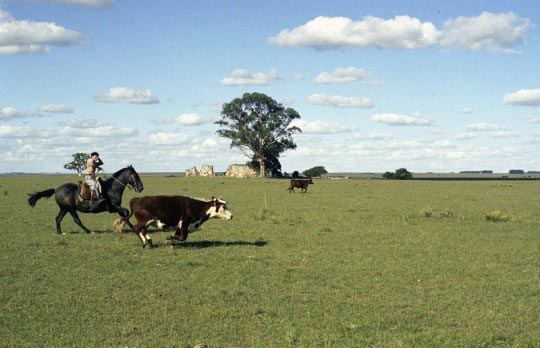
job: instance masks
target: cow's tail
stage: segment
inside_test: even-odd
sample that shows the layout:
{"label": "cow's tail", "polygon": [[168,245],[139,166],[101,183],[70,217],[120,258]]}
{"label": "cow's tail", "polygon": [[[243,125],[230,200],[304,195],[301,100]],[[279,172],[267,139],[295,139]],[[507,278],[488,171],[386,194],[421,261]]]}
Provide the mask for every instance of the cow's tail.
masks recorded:
{"label": "cow's tail", "polygon": [[131,201],[130,204],[130,212],[128,216],[119,218],[114,221],[113,226],[116,232],[118,233],[122,233],[123,229],[126,224],[133,230],[133,226],[130,222],[129,220],[130,218],[133,214],[133,209]]}
{"label": "cow's tail", "polygon": [[27,194],[31,197],[28,198],[28,202],[31,207],[34,207],[39,199],[43,198],[44,197],[48,198],[52,196],[55,192],[55,189],[50,189],[43,191],[32,194]]}

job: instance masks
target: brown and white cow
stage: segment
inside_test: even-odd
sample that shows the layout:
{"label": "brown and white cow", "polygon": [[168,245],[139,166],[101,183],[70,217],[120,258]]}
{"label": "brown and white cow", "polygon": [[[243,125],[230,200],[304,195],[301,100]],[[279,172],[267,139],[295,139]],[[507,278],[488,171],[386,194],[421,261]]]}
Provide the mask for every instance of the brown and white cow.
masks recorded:
{"label": "brown and white cow", "polygon": [[290,181],[290,185],[288,189],[291,194],[291,192],[295,193],[294,188],[300,188],[302,193],[303,192],[307,192],[307,188],[309,184],[313,184],[313,182],[311,178],[307,179],[291,179]]}
{"label": "brown and white cow", "polygon": [[[206,201],[183,196],[162,196],[148,196],[132,198],[130,202],[130,214],[127,218],[119,219],[115,222],[116,227],[121,230],[124,223],[128,224],[138,236],[141,242],[143,249],[148,243],[151,247],[153,246],[151,237],[147,233],[148,226],[155,226],[159,228],[176,227],[176,234],[170,238],[179,241],[184,241],[188,238],[188,233],[196,230],[207,220],[213,218],[228,220],[232,219],[233,215],[228,209],[226,201],[213,197],[210,201]],[[131,225],[129,218],[134,215],[137,221],[135,225]]]}

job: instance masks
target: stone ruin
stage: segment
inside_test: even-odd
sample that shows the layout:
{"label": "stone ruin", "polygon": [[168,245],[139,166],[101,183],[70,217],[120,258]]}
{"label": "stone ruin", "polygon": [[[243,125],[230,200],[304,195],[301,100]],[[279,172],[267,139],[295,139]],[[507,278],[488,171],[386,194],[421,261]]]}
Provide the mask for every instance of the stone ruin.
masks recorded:
{"label": "stone ruin", "polygon": [[195,166],[194,166],[191,168],[186,170],[185,175],[187,177],[195,176],[199,176],[199,172]]}
{"label": "stone ruin", "polygon": [[194,166],[191,168],[186,170],[185,173],[186,177],[195,176],[211,177],[216,176],[212,165],[203,165],[200,171]]}
{"label": "stone ruin", "polygon": [[227,177],[244,178],[250,178],[257,177],[257,174],[253,169],[246,165],[238,164],[232,164],[234,165],[230,165],[225,173],[226,178]]}
{"label": "stone ruin", "polygon": [[211,177],[215,176],[214,170],[212,165],[203,165],[201,168],[199,175],[205,177]]}
{"label": "stone ruin", "polygon": [[[241,164],[232,164],[234,165],[229,165],[227,170],[223,175],[227,177],[242,178],[253,178],[258,176],[257,172],[250,168],[249,166]],[[215,177],[217,173],[215,173],[212,165],[203,165],[199,171],[195,166],[185,171],[185,177],[195,177],[199,176],[204,177]]]}

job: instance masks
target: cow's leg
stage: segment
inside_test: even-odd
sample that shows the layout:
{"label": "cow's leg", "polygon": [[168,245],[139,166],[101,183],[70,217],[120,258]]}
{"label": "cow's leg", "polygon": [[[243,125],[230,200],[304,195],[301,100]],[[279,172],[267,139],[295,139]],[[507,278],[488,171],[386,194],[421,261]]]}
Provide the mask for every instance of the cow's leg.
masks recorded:
{"label": "cow's leg", "polygon": [[138,222],[133,226],[133,230],[137,235],[141,243],[142,248],[144,249],[146,245],[146,242],[147,240],[145,236],[146,232],[146,225]]}
{"label": "cow's leg", "polygon": [[291,194],[291,190],[293,194],[294,192],[295,194],[294,188],[295,187],[291,187],[289,190]]}
{"label": "cow's leg", "polygon": [[64,217],[67,213],[67,210],[61,208],[59,213],[58,214],[55,219],[56,223],[56,229],[58,234],[64,234],[61,229],[61,222]]}
{"label": "cow's leg", "polygon": [[145,228],[143,235],[143,236],[150,247],[151,248],[153,248],[154,247],[152,241],[150,234],[149,236],[148,234],[146,229]]}
{"label": "cow's leg", "polygon": [[75,210],[69,210],[69,211],[73,218],[74,222],[78,225],[87,233],[93,233],[93,232],[84,226],[77,213]]}
{"label": "cow's leg", "polygon": [[175,234],[174,239],[180,241],[184,241],[186,240],[188,235],[189,221],[186,221],[180,220],[177,226],[177,228]]}

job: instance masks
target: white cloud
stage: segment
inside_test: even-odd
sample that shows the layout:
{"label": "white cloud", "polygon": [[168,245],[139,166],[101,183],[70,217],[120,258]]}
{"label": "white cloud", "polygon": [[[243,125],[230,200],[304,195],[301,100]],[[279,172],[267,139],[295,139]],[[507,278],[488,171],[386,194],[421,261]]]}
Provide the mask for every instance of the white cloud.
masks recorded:
{"label": "white cloud", "polygon": [[354,131],[354,128],[348,126],[344,126],[336,124],[329,123],[321,121],[308,121],[296,119],[291,122],[290,127],[296,126],[302,130],[302,134],[328,134],[345,133]]}
{"label": "white cloud", "polygon": [[467,114],[472,114],[473,112],[474,111],[470,108],[463,108],[459,111],[462,113]]}
{"label": "white cloud", "polygon": [[79,120],[75,120],[62,123],[63,127],[59,129],[59,134],[63,136],[93,138],[114,138],[131,137],[138,134],[138,130],[134,128],[124,127],[119,127],[109,124],[103,124],[96,120],[90,119],[81,119]]}
{"label": "white cloud", "polygon": [[72,30],[67,29],[54,23],[44,22],[38,22],[23,20],[15,20],[10,13],[0,10],[0,55],[11,55],[27,53],[47,53],[52,51],[52,47],[69,46],[81,43],[83,38],[82,34]]}
{"label": "white cloud", "polygon": [[372,108],[374,105],[372,101],[368,98],[363,97],[363,98],[344,97],[339,95],[329,96],[324,94],[318,93],[310,96],[307,100],[310,104],[330,106],[344,108]]}
{"label": "white cloud", "polygon": [[317,49],[350,48],[373,46],[380,48],[411,49],[425,47],[435,44],[440,33],[431,22],[422,22],[418,19],[407,16],[397,16],[393,19],[384,19],[371,16],[364,17],[358,22],[345,17],[325,17],[321,16],[291,30],[285,29],[275,36],[268,39],[271,44],[292,47],[307,47]]}
{"label": "white cloud", "polygon": [[267,73],[255,72],[251,72],[246,69],[237,68],[233,70],[229,75],[221,80],[221,85],[226,86],[248,86],[252,85],[256,86],[265,85],[271,85],[278,77],[276,69],[272,69]]}
{"label": "white cloud", "polygon": [[111,103],[120,102],[126,102],[136,104],[154,104],[159,103],[159,99],[157,97],[153,96],[151,90],[142,90],[138,91],[125,87],[114,87],[109,90],[109,92],[103,93],[96,96],[95,100],[99,102],[107,102]]}
{"label": "white cloud", "polygon": [[5,138],[24,139],[28,138],[35,139],[43,139],[52,137],[56,136],[56,132],[51,129],[39,129],[28,127],[15,127],[8,125],[0,125],[0,138]]}
{"label": "white cloud", "polygon": [[156,132],[158,133],[153,133],[149,135],[149,142],[154,145],[169,145],[174,146],[188,143],[191,137],[188,135],[183,133],[161,132]]}
{"label": "white cloud", "polygon": [[531,26],[528,19],[518,18],[516,14],[512,13],[496,13],[484,12],[476,17],[459,17],[453,20],[449,20],[444,23],[443,35],[439,44],[444,48],[456,48],[462,50],[473,51],[483,49],[496,53],[515,53],[514,47],[519,44],[523,43],[526,33]]}
{"label": "white cloud", "polygon": [[80,129],[76,128],[72,128],[66,127],[59,130],[62,135],[66,135],[74,137],[106,138],[113,138],[130,136],[134,136],[138,134],[138,130],[131,128],[123,128],[110,125],[95,128]]}
{"label": "white cloud", "polygon": [[527,31],[532,27],[528,18],[519,18],[515,13],[497,13],[483,12],[477,17],[460,17],[446,21],[440,31],[432,22],[422,22],[418,19],[407,16],[397,16],[392,19],[384,19],[371,16],[367,16],[358,21],[343,17],[317,17],[298,27],[283,30],[275,36],[268,38],[268,42],[272,44],[289,47],[306,47],[316,49],[362,48],[370,46],[386,49],[417,49],[437,45],[444,49],[457,49],[470,51],[485,50],[495,53],[516,53],[514,47],[524,42]]}
{"label": "white cloud", "polygon": [[62,4],[79,6],[96,7],[105,7],[114,4],[114,0],[26,0],[24,1],[39,3],[55,3]]}
{"label": "white cloud", "polygon": [[34,112],[30,111],[21,111],[16,109],[12,107],[5,107],[0,109],[0,119],[8,119],[23,118],[40,116],[40,115]]}
{"label": "white cloud", "polygon": [[73,111],[71,108],[64,104],[47,104],[49,105],[44,105],[39,108],[38,111],[42,112],[53,113],[73,113]]}
{"label": "white cloud", "polygon": [[192,126],[197,126],[205,124],[212,123],[213,121],[212,117],[203,116],[196,114],[183,114],[175,118],[175,122],[181,124],[181,125]]}
{"label": "white cloud", "polygon": [[540,123],[540,117],[537,117],[529,116],[524,119],[524,121],[527,123]]}
{"label": "white cloud", "polygon": [[361,81],[373,74],[371,72],[361,68],[352,67],[348,67],[344,68],[340,67],[335,69],[334,73],[324,72],[320,73],[314,78],[314,82],[319,83],[327,84],[332,83],[346,83],[350,82]]}
{"label": "white cloud", "polygon": [[462,133],[457,136],[456,135],[456,139],[461,140],[469,140],[477,137],[478,135],[478,133],[474,132],[465,132],[463,133]]}
{"label": "white cloud", "polygon": [[91,128],[95,128],[99,126],[100,124],[98,120],[96,119],[72,119],[74,120],[65,121],[60,123],[60,125],[65,127],[82,129]]}
{"label": "white cloud", "polygon": [[503,98],[503,103],[505,104],[525,106],[540,106],[540,88],[536,89],[523,89],[513,93],[506,94]]}
{"label": "white cloud", "polygon": [[514,133],[510,131],[506,130],[497,130],[492,133],[493,138],[507,138],[516,137],[518,136]]}
{"label": "white cloud", "polygon": [[389,132],[373,132],[368,135],[368,139],[373,140],[386,140],[393,139],[393,134]]}
{"label": "white cloud", "polygon": [[475,132],[492,131],[497,131],[502,129],[499,125],[491,123],[476,123],[474,124],[470,124],[465,128],[469,131]]}
{"label": "white cloud", "polygon": [[393,126],[430,126],[434,122],[430,119],[423,118],[415,115],[413,116],[404,115],[389,113],[382,114],[374,114],[370,117],[373,121],[386,124]]}

